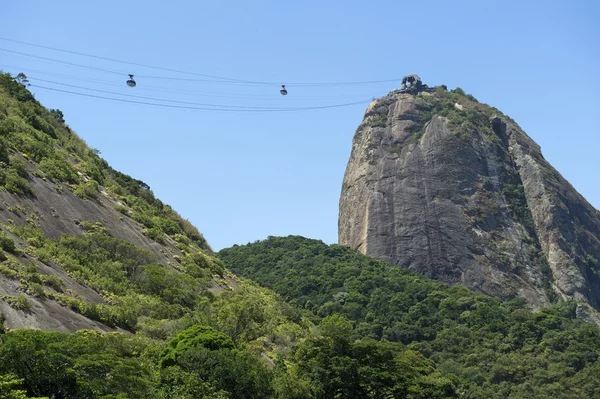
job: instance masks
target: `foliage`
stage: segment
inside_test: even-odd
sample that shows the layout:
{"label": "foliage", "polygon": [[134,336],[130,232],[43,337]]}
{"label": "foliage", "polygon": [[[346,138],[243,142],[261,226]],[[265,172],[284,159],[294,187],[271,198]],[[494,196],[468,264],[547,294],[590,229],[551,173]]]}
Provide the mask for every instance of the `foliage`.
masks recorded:
{"label": "foliage", "polygon": [[83,199],[97,199],[99,192],[99,183],[94,180],[89,180],[79,184],[74,190],[74,194]]}
{"label": "foliage", "polygon": [[[323,319],[320,328],[322,336],[308,340],[300,345],[295,355],[298,365],[298,375],[309,379],[318,384],[314,388],[316,398],[384,398],[391,397],[424,398],[454,398],[459,396],[451,380],[440,376],[435,370],[433,362],[423,357],[420,353],[404,349],[403,345],[385,341],[378,341],[368,338],[352,341],[352,324],[346,319],[336,314]],[[437,379],[435,386],[431,386],[430,382],[433,378]]]}
{"label": "foliage", "polygon": [[16,249],[16,246],[14,241],[6,232],[2,231],[0,231],[0,248],[7,252],[14,253]]}
{"label": "foliage", "polygon": [[[210,252],[210,248],[204,238],[193,225],[155,197],[147,184],[141,181],[114,170],[99,155],[98,151],[88,147],[64,122],[64,115],[59,109],[49,110],[42,107],[27,89],[26,76],[21,74],[14,78],[9,74],[0,73],[0,98],[4,107],[0,113],[0,186],[12,193],[23,195],[35,195],[30,185],[28,170],[33,170],[33,175],[59,182],[70,183],[76,195],[84,199],[97,199],[101,188],[116,197],[121,197],[137,215],[143,215],[144,220],[153,220],[149,228],[156,225],[160,232],[156,231],[154,235],[159,239],[164,234],[184,234],[194,243],[194,249],[201,249]],[[23,154],[10,156],[11,153]]]}
{"label": "foliage", "polygon": [[5,295],[0,295],[0,300],[2,300],[6,302],[12,307],[18,310],[27,310],[31,309],[31,304],[27,298],[26,296],[22,295],[17,296]]}
{"label": "foliage", "polygon": [[[26,390],[18,389],[22,387],[23,379],[18,379],[15,375],[11,374],[0,374],[0,397],[6,399],[26,399],[32,397],[26,396]],[[36,399],[49,399],[40,397]]]}
{"label": "foliage", "polygon": [[169,343],[161,359],[161,367],[166,368],[177,366],[185,373],[191,373],[198,380],[207,382],[216,389],[228,392],[230,398],[266,398],[271,396],[271,382],[272,374],[260,360],[236,349],[230,337],[208,326],[194,325],[175,336]]}
{"label": "foliage", "polygon": [[115,398],[119,397],[138,398],[151,397],[155,384],[153,380],[152,365],[143,359],[143,354],[150,342],[140,338],[119,334],[103,334],[84,330],[75,334],[53,333],[31,330],[14,330],[3,335],[3,343],[0,347],[0,375],[12,373],[23,379],[23,386],[29,395],[53,397],[57,398],[94,397]]}
{"label": "foliage", "polygon": [[470,398],[539,397],[587,397],[595,395],[594,386],[600,386],[600,376],[590,372],[598,367],[600,355],[600,330],[596,327],[575,317],[575,303],[565,302],[531,313],[520,300],[504,302],[474,293],[461,286],[451,287],[365,256],[354,250],[338,245],[326,245],[319,241],[292,236],[269,239],[244,246],[236,246],[220,251],[218,255],[236,274],[248,277],[274,290],[289,302],[320,316],[342,315],[355,323],[352,338],[361,340],[369,338],[401,343],[434,361],[443,376],[455,381],[460,389],[468,391]]}
{"label": "foliage", "polygon": [[533,227],[533,218],[530,209],[528,208],[523,185],[521,184],[504,184],[502,188],[502,193],[506,199],[510,212],[515,216],[517,220],[521,221],[525,227],[532,229]]}
{"label": "foliage", "polygon": [[78,181],[78,177],[76,169],[71,164],[68,159],[68,154],[62,150],[60,151],[56,150],[51,157],[48,157],[41,160],[38,169],[47,177],[62,182],[74,183]]}

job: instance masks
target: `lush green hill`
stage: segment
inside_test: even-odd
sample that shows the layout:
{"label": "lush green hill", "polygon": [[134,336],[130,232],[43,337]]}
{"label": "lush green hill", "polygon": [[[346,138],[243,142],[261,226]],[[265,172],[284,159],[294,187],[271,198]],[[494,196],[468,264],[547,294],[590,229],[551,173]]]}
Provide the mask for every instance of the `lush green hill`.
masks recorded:
{"label": "lush green hill", "polygon": [[466,398],[567,398],[600,397],[600,329],[595,325],[576,318],[577,304],[569,302],[561,303],[532,313],[519,299],[505,302],[475,293],[462,286],[449,286],[363,255],[358,252],[339,245],[328,246],[320,241],[294,236],[284,237],[271,237],[264,241],[222,250],[218,255],[233,272],[274,290],[290,303],[316,314],[319,318],[341,315],[354,322],[353,339],[371,339],[401,343],[433,360],[442,374],[459,385]]}

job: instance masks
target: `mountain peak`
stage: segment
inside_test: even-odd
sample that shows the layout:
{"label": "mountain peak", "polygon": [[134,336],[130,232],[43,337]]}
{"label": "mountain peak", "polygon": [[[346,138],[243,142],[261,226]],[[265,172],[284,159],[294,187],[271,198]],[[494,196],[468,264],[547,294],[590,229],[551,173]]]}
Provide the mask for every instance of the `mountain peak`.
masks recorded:
{"label": "mountain peak", "polygon": [[437,88],[408,93],[403,89],[394,91],[370,104],[354,136],[351,156],[345,172],[340,202],[339,227],[339,242],[389,262],[450,283],[462,283],[481,292],[503,298],[521,297],[535,307],[543,307],[556,300],[573,298],[600,309],[600,215],[543,157],[540,148],[514,121],[496,109],[481,103],[460,89],[448,91],[444,85]]}

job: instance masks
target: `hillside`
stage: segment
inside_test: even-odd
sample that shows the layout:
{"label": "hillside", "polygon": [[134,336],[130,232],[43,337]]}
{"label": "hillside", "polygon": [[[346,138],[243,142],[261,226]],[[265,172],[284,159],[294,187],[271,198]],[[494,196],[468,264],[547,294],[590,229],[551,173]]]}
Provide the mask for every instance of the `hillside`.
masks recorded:
{"label": "hillside", "polygon": [[340,245],[326,245],[320,241],[294,236],[284,237],[271,237],[267,240],[221,250],[218,255],[236,274],[250,278],[275,291],[291,304],[315,314],[317,320],[342,315],[353,322],[353,339],[371,339],[402,344],[434,361],[442,376],[453,381],[466,398],[496,399],[513,398],[600,398],[600,328],[577,318],[577,305],[572,301],[560,303],[536,312],[530,311],[521,299],[506,302],[473,292],[462,285],[450,286],[364,255],[357,251]]}
{"label": "hillside", "polygon": [[537,309],[559,300],[573,299],[600,310],[600,214],[543,157],[539,146],[511,119],[494,108],[479,102],[459,89],[449,91],[443,86],[429,92],[408,94],[395,91],[371,103],[353,138],[352,151],[345,174],[341,192],[339,219],[339,243],[359,250],[364,253],[441,281],[464,284],[480,292],[505,299],[520,297]]}
{"label": "hillside", "polygon": [[[181,280],[180,272],[184,271],[194,278],[177,282],[190,284],[185,296],[203,295],[203,291],[218,291],[235,282],[226,279],[221,264],[213,258],[206,241],[194,226],[156,198],[146,184],[114,170],[64,124],[61,111],[43,109],[22,84],[3,74],[0,83],[0,202],[0,221],[3,261],[0,270],[0,313],[5,314],[7,328],[38,328],[47,330],[68,331],[90,328],[108,331],[118,327],[132,329],[143,309],[135,309],[135,315],[113,314],[143,306],[143,297],[151,287],[141,287],[148,274],[165,273],[163,277]],[[183,306],[183,298],[164,298],[173,306]],[[164,265],[160,272],[145,265]],[[166,314],[173,312],[180,314],[181,310],[165,308]],[[19,307],[25,307],[28,312],[21,312]]]}

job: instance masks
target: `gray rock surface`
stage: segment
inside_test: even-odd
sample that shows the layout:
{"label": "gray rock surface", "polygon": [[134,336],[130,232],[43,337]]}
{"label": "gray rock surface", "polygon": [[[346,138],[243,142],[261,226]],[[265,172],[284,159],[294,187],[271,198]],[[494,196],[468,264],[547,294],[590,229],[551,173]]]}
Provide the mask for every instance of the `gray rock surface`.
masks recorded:
{"label": "gray rock surface", "polygon": [[449,283],[462,283],[478,291],[502,298],[521,297],[535,308],[546,306],[553,300],[573,298],[600,310],[600,215],[542,156],[539,146],[510,119],[491,107],[476,102],[472,97],[442,91],[433,94],[425,93],[416,96],[395,92],[372,102],[355,134],[341,192],[339,218],[339,243],[397,265]]}
{"label": "gray rock surface", "polygon": [[[11,194],[0,190],[0,224],[6,225],[13,224],[19,225],[26,224],[28,219],[33,219],[42,229],[47,238],[57,238],[63,235],[75,235],[84,233],[78,222],[85,221],[94,223],[99,222],[112,236],[129,242],[139,247],[153,252],[157,263],[165,265],[176,262],[174,255],[184,256],[172,239],[166,235],[164,244],[157,243],[141,233],[143,226],[131,218],[116,211],[115,207],[122,204],[102,189],[97,200],[84,200],[74,195],[66,185],[60,184],[62,189],[53,183],[31,175],[30,184],[36,194],[34,198]],[[21,291],[19,282],[0,274],[0,295],[18,296],[23,294],[33,306],[27,311],[13,309],[4,301],[0,299],[0,313],[6,318],[4,324],[8,329],[27,328],[69,332],[85,329],[96,329],[106,331],[113,331],[110,327],[89,319],[49,298],[40,299]],[[34,263],[39,273],[59,276],[63,281],[65,289],[84,302],[104,303],[104,299],[99,293],[75,280],[60,266],[53,263],[45,264],[26,254],[18,260],[23,263]],[[219,292],[236,283],[228,279],[224,286],[216,282],[208,289],[213,292]],[[28,245],[17,236],[4,229],[11,236],[20,248],[24,248]]]}

